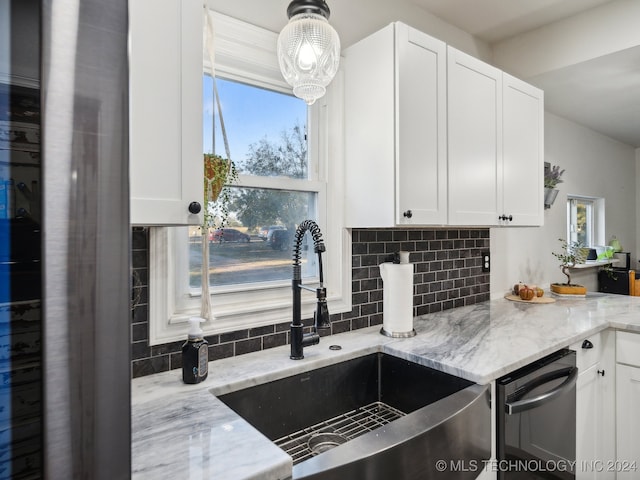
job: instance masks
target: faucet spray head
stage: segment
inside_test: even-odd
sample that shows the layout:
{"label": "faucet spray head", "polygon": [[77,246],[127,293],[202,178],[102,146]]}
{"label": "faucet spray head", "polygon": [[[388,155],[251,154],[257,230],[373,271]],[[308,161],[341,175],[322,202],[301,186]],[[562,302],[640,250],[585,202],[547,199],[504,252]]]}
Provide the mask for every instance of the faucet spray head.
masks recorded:
{"label": "faucet spray head", "polygon": [[329,310],[328,309],[326,298],[326,288],[317,288],[317,307],[314,313],[314,322],[317,329],[326,329],[331,327]]}

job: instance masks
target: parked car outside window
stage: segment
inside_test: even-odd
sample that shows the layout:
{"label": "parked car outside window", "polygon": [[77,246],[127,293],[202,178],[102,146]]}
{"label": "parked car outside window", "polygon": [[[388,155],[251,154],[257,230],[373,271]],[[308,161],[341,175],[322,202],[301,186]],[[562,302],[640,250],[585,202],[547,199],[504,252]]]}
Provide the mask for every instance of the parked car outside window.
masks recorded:
{"label": "parked car outside window", "polygon": [[268,240],[271,233],[276,230],[283,230],[287,229],[283,226],[275,225],[271,225],[273,226],[266,226],[261,228],[258,234],[258,237],[264,241]]}
{"label": "parked car outside window", "polygon": [[250,236],[238,230],[229,228],[224,228],[215,230],[209,234],[209,240],[212,242],[250,242]]}
{"label": "parked car outside window", "polygon": [[282,251],[287,250],[291,248],[293,239],[291,234],[288,230],[284,229],[277,229],[269,232],[269,236],[267,242],[271,247],[273,249]]}

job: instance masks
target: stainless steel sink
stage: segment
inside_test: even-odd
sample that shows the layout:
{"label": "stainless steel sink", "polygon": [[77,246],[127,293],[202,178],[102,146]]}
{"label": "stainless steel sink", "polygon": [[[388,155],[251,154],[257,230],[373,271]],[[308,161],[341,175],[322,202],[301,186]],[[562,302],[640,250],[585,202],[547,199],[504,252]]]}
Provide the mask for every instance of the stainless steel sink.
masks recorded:
{"label": "stainless steel sink", "polygon": [[[293,479],[326,479],[363,478],[368,480],[385,479],[424,479],[436,474],[438,478],[475,478],[479,474],[483,459],[488,459],[490,452],[490,408],[488,388],[387,354],[378,353],[368,355],[253,387],[222,395],[217,397],[291,456],[294,462]],[[448,465],[478,465],[478,471],[459,472],[447,467],[443,473],[437,460],[443,460]]]}

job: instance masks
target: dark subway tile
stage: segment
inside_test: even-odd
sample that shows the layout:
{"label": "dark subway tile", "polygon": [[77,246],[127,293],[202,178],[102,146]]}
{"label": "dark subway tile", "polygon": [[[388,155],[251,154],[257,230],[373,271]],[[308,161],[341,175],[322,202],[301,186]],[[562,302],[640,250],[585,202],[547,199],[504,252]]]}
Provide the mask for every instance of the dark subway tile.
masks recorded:
{"label": "dark subway tile", "polygon": [[343,321],[335,322],[332,325],[332,330],[333,334],[343,333],[346,332],[350,331],[351,320],[343,320]]}
{"label": "dark subway tile", "polygon": [[165,356],[135,360],[132,361],[132,377],[136,378],[153,374],[168,371],[169,369],[169,356],[165,354]]}
{"label": "dark subway tile", "polygon": [[241,340],[248,338],[248,330],[244,329],[246,330],[241,330],[220,334],[220,342],[225,343],[234,341]]}
{"label": "dark subway tile", "polygon": [[147,340],[139,342],[133,342],[131,345],[131,356],[132,360],[136,360],[144,358],[149,358],[151,355],[151,350],[149,346]]}
{"label": "dark subway tile", "polygon": [[281,332],[263,337],[263,349],[273,348],[278,346],[287,345],[287,337],[285,332]]}
{"label": "dark subway tile", "polygon": [[383,315],[381,314],[377,314],[369,317],[369,324],[370,326],[381,325],[383,322]]}
{"label": "dark subway tile", "polygon": [[135,305],[133,308],[132,315],[131,320],[132,318],[132,323],[136,323],[147,322],[149,318],[148,315],[148,305]]}
{"label": "dark subway tile", "polygon": [[407,241],[408,237],[408,232],[406,231],[401,230],[397,230],[393,232],[393,241],[396,242],[402,242]]}
{"label": "dark subway tile", "polygon": [[245,340],[240,340],[236,342],[235,349],[235,355],[240,355],[254,352],[258,351],[262,349],[262,338],[258,337],[259,338],[252,338]]}
{"label": "dark subway tile", "polygon": [[132,324],[131,337],[132,342],[144,341],[148,340],[148,325],[147,321],[142,323],[138,323]]}
{"label": "dark subway tile", "polygon": [[368,317],[360,317],[351,320],[351,328],[352,330],[356,330],[368,327],[369,326]]}
{"label": "dark subway tile", "polygon": [[379,230],[381,231],[377,231],[376,238],[377,242],[389,242],[393,240],[393,230]]}
{"label": "dark subway tile", "polygon": [[212,361],[224,358],[232,357],[234,354],[234,343],[226,343],[222,344],[209,346],[208,353],[209,361]]}
{"label": "dark subway tile", "polygon": [[251,337],[256,337],[271,334],[275,332],[275,326],[273,325],[266,325],[268,326],[257,327],[249,329],[248,336]]}

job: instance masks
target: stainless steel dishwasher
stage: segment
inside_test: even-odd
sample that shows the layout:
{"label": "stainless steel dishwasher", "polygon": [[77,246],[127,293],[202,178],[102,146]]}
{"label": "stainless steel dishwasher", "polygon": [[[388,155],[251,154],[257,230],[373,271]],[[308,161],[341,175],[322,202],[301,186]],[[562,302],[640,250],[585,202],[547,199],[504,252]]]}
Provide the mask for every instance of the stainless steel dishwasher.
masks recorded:
{"label": "stainless steel dishwasher", "polygon": [[576,352],[567,349],[563,349],[497,380],[496,386],[498,406],[496,435],[497,441],[496,451],[498,479],[575,479],[576,413],[576,383],[578,371],[576,364]]}

